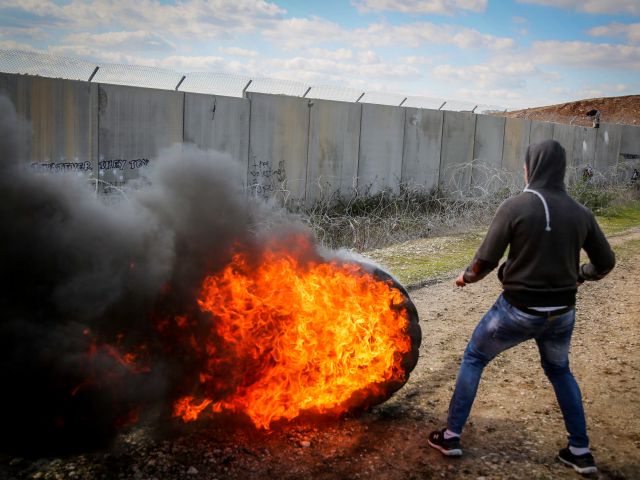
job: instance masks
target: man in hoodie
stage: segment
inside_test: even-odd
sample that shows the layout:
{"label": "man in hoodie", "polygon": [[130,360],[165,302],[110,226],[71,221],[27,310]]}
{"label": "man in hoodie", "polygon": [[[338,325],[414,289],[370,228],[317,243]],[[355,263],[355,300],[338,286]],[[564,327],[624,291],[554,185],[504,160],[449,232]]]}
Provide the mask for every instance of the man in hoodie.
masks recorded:
{"label": "man in hoodie", "polygon": [[[460,436],[471,409],[484,367],[498,354],[527,340],[534,339],[538,347],[542,366],[554,389],[569,434],[568,447],[559,451],[558,459],[582,474],[595,473],[597,469],[590,450],[580,389],[569,368],[568,354],[575,318],[575,303],[577,286],[586,280],[600,280],[614,267],[615,257],[592,213],[569,196],[564,185],[566,158],[564,148],[556,141],[550,140],[528,146],[525,160],[525,188],[523,192],[504,201],[498,209],[485,238],[467,269],[455,281],[460,286],[479,281],[497,266],[508,246],[508,256],[497,272],[503,286],[503,292],[475,329],[464,353],[448,413],[447,427],[430,433],[428,444],[448,456],[461,456]],[[581,249],[585,249],[590,261],[581,266],[579,262]]]}

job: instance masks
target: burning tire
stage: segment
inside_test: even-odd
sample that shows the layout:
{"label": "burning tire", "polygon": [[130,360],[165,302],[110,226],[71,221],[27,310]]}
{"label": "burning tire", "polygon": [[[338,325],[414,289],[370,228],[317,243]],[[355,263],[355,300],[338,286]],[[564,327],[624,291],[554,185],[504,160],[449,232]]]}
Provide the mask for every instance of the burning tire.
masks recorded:
{"label": "burning tire", "polygon": [[257,427],[268,429],[274,422],[293,419],[302,415],[340,415],[360,410],[385,401],[406,382],[417,362],[421,336],[417,311],[405,289],[391,276],[378,268],[352,261],[322,259],[315,252],[315,248],[305,236],[292,248],[291,243],[269,245],[256,259],[239,252],[227,267],[204,280],[198,303],[211,325],[206,337],[197,339],[196,350],[207,353],[202,357],[199,388],[179,398],[174,405],[174,415],[185,421],[196,420],[203,411],[244,413]]}

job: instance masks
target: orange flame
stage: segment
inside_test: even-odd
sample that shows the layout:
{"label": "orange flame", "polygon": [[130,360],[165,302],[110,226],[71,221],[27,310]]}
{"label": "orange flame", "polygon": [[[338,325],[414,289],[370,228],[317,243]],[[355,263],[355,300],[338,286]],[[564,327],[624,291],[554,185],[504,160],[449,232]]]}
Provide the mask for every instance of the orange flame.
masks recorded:
{"label": "orange flame", "polygon": [[[386,382],[405,381],[406,374],[401,366],[403,355],[411,349],[406,309],[399,307],[405,300],[401,292],[385,281],[376,278],[357,264],[301,259],[311,256],[312,245],[304,238],[298,238],[295,257],[279,245],[271,245],[256,264],[245,253],[238,253],[223,271],[205,278],[198,303],[202,311],[212,315],[211,331],[202,350],[207,352],[207,371],[198,373],[209,396],[224,392],[212,405],[213,412],[225,410],[246,413],[257,427],[266,428],[279,419],[293,419],[303,412],[342,413],[349,409],[349,401],[355,397],[378,394]],[[180,398],[174,406],[174,415],[186,421],[195,420],[213,399],[208,397],[196,404],[192,396]]]}
{"label": "orange flame", "polygon": [[184,421],[192,421],[197,419],[201,411],[205,409],[210,403],[211,405],[211,400],[205,399],[199,404],[193,404],[193,396],[186,396],[177,401],[174,406],[174,416],[182,417]]}

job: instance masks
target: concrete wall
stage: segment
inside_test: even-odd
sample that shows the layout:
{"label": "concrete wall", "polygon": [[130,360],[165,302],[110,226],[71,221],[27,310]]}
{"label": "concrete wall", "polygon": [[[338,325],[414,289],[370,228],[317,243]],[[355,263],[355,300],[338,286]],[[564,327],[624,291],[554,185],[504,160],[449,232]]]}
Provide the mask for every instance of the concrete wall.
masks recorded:
{"label": "concrete wall", "polygon": [[597,133],[597,129],[589,127],[575,127],[573,133],[572,163],[579,169],[585,168],[587,166],[594,167]]}
{"label": "concrete wall", "polygon": [[48,171],[72,170],[97,174],[98,143],[97,139],[98,127],[97,116],[98,94],[97,85],[82,82],[20,75],[0,74],[0,92],[5,93],[13,102],[17,113],[29,121],[32,127],[28,140],[27,159],[37,170]]}
{"label": "concrete wall", "polygon": [[549,122],[531,121],[530,131],[529,138],[529,143],[531,144],[554,138],[554,125],[560,125],[558,124],[554,124]]}
{"label": "concrete wall", "polygon": [[530,133],[532,124],[531,120],[515,118],[507,118],[505,123],[504,144],[503,149],[502,168],[511,174],[516,181],[523,182],[523,166],[527,148],[530,143]]}
{"label": "concrete wall", "polygon": [[307,167],[306,204],[310,205],[317,201],[328,201],[336,196],[351,197],[357,184],[361,113],[362,104],[321,100],[313,100],[313,104],[310,108],[309,146]]}
{"label": "concrete wall", "polygon": [[358,172],[358,189],[361,194],[367,192],[374,194],[386,189],[398,192],[402,174],[402,163],[404,131],[404,113],[403,108],[370,104],[362,104],[362,112]]}
{"label": "concrete wall", "polygon": [[481,115],[477,115],[476,120],[474,143],[473,163],[471,184],[472,188],[479,189],[478,193],[483,193],[483,191],[493,191],[499,188],[501,180],[498,176],[502,167],[502,163],[506,121],[505,117]]}
{"label": "concrete wall", "polygon": [[402,183],[411,186],[417,186],[432,189],[438,185],[440,165],[442,133],[444,112],[435,110],[411,108],[405,108],[404,143],[402,167]]}
{"label": "concrete wall", "polygon": [[471,185],[471,164],[474,152],[474,140],[476,121],[476,115],[468,112],[455,112],[445,111],[444,116],[440,167],[440,185],[455,190],[467,191]]}
{"label": "concrete wall", "polygon": [[594,161],[596,169],[607,174],[615,173],[619,158],[622,130],[621,126],[601,123],[596,134],[596,145]]}
{"label": "concrete wall", "polygon": [[0,74],[0,88],[14,103],[18,112],[32,123],[27,160],[39,169],[49,171],[74,170],[83,171],[110,184],[118,185],[134,178],[163,148],[182,142],[193,143],[203,149],[224,152],[246,167],[248,190],[261,195],[276,197],[290,205],[313,203],[336,195],[373,194],[385,189],[397,192],[401,183],[428,189],[438,186],[466,193],[491,188],[489,172],[500,171],[503,178],[512,175],[511,182],[522,180],[522,167],[527,145],[554,137],[565,147],[572,177],[578,179],[584,166],[590,165],[604,174],[630,175],[640,164],[640,128],[636,126],[601,124],[599,129],[457,112],[319,100],[251,92],[246,99],[8,74]]}
{"label": "concrete wall", "polygon": [[258,195],[267,196],[275,195],[281,202],[296,201],[304,201],[306,184],[309,122],[309,100],[297,97],[279,96],[255,93],[250,93],[251,107],[249,153],[249,172],[248,183],[250,191]]}
{"label": "concrete wall", "polygon": [[99,109],[98,113],[99,133],[99,171],[100,179],[116,186],[138,177],[140,170],[146,167],[158,154],[163,149],[183,141],[183,121],[184,93],[168,91],[101,84],[99,88]]}
{"label": "concrete wall", "polygon": [[630,180],[634,169],[640,170],[640,128],[629,125],[621,125],[620,128],[621,133],[619,157],[618,162],[618,174],[621,175]]}
{"label": "concrete wall", "polygon": [[640,159],[640,127],[629,125],[621,125],[620,128],[621,132],[620,151],[621,160],[636,160]]}
{"label": "concrete wall", "polygon": [[574,141],[574,136],[573,136],[575,127],[570,125],[562,124],[554,124],[553,139],[561,144],[565,150],[566,155],[567,167],[566,175],[565,177],[566,181],[573,181],[577,178],[579,178],[578,166],[574,157],[573,151]]}
{"label": "concrete wall", "polygon": [[184,104],[184,142],[194,144],[203,150],[213,150],[227,154],[244,166],[246,179],[247,162],[249,147],[249,140],[250,102],[246,99],[190,93],[185,93]]}

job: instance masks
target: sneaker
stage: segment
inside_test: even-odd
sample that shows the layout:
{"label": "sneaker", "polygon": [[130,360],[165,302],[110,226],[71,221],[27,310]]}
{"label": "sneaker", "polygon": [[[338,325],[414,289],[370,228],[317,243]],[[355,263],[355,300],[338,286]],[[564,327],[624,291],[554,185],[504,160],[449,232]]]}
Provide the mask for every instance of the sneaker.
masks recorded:
{"label": "sneaker", "polygon": [[449,439],[445,439],[444,434],[447,428],[442,428],[444,429],[431,432],[428,437],[428,444],[433,448],[440,451],[443,455],[451,457],[458,457],[462,455],[462,451],[459,437],[454,437]]}
{"label": "sneaker", "polygon": [[597,468],[593,457],[591,453],[587,453],[582,455],[574,455],[569,448],[564,448],[560,450],[557,458],[568,467],[573,467],[575,471],[581,474],[592,474],[597,473]]}

